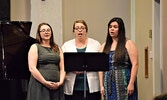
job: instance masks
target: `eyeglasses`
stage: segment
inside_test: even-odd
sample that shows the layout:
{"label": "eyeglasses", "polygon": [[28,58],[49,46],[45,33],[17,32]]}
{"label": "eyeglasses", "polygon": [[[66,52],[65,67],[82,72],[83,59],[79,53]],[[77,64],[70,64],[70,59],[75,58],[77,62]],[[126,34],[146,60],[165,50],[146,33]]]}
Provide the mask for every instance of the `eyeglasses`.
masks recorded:
{"label": "eyeglasses", "polygon": [[78,27],[74,29],[78,31],[82,31],[87,28],[84,27],[78,28]]}
{"label": "eyeglasses", "polygon": [[46,33],[47,31],[47,33],[52,31],[49,29],[47,30],[42,30],[39,32]]}

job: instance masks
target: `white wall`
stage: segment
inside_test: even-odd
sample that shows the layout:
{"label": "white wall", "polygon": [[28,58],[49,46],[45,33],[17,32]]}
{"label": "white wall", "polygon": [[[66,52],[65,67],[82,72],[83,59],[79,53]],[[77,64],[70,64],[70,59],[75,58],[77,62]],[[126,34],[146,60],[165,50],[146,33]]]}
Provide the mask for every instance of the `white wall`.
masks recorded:
{"label": "white wall", "polygon": [[31,20],[33,24],[32,25],[31,34],[34,38],[36,35],[36,33],[38,25],[43,22],[49,23],[52,27],[53,29],[55,42],[59,45],[61,45],[63,40],[62,35],[62,0],[43,0],[45,1],[39,0],[31,0]]}
{"label": "white wall", "polygon": [[165,0],[153,0],[153,52],[154,50],[153,55],[153,65],[154,71],[153,69],[154,75],[153,88],[154,96],[158,95],[162,93],[166,93],[167,91],[167,73],[167,62],[166,64],[167,58],[167,45],[166,47],[167,39],[167,27],[166,29],[167,23],[167,11],[166,13],[167,5],[167,1]]}
{"label": "white wall", "polygon": [[153,74],[154,72],[153,77],[153,95],[157,95],[161,94],[162,90],[162,84],[161,73],[162,69],[161,71],[161,64],[160,66],[161,60],[161,56],[162,54],[160,52],[160,47],[161,49],[160,43],[160,39],[161,41],[160,36],[160,0],[153,0],[152,3],[153,1],[152,5],[153,3],[153,17],[152,21],[153,23],[152,28],[153,26]]}

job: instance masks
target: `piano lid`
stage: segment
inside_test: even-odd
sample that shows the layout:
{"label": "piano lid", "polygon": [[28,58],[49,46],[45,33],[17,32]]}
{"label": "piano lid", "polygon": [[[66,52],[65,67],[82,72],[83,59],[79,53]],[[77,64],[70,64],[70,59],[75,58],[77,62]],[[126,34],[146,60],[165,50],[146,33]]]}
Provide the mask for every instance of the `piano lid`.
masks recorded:
{"label": "piano lid", "polygon": [[[28,52],[30,47],[34,42],[35,44],[35,39],[29,36],[30,35],[30,31],[32,23],[33,22],[13,21],[10,21],[6,22],[0,22],[0,33],[1,31],[0,38],[1,39],[0,41],[2,41],[0,44],[0,79],[4,79],[4,73],[7,79],[18,79],[29,78],[30,72],[29,74],[28,65]],[[4,59],[3,56],[3,54],[4,55]],[[5,69],[5,74],[4,72]],[[4,54],[3,53],[4,50]]]}

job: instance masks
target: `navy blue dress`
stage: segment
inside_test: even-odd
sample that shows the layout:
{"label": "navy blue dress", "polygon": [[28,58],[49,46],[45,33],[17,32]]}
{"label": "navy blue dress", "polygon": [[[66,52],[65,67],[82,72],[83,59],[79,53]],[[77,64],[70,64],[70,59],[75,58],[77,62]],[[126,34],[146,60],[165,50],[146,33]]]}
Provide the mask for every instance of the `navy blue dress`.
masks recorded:
{"label": "navy blue dress", "polygon": [[134,91],[132,95],[131,96],[127,96],[127,87],[129,83],[131,74],[131,69],[132,67],[129,56],[126,49],[125,50],[125,60],[123,64],[121,65],[123,66],[115,67],[114,66],[114,51],[110,51],[109,58],[109,69],[111,70],[104,72],[103,79],[105,81],[103,81],[105,96],[104,95],[104,100],[137,100],[137,81],[135,81],[134,86]]}

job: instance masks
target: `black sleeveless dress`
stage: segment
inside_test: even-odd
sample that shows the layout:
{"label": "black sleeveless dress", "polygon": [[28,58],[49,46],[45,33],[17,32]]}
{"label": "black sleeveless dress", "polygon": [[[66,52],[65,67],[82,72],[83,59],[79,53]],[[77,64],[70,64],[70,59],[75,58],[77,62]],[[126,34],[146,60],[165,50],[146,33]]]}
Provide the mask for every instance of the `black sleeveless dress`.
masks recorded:
{"label": "black sleeveless dress", "polygon": [[[60,59],[59,52],[58,52],[55,54],[53,50],[51,48],[42,46],[38,44],[36,44],[38,49],[38,55],[37,68],[44,78],[48,81],[59,82],[60,78],[59,65]],[[63,88],[62,87],[58,87],[60,88],[56,90],[51,90],[38,81],[31,75],[29,83],[27,96],[27,100],[64,100]]]}

